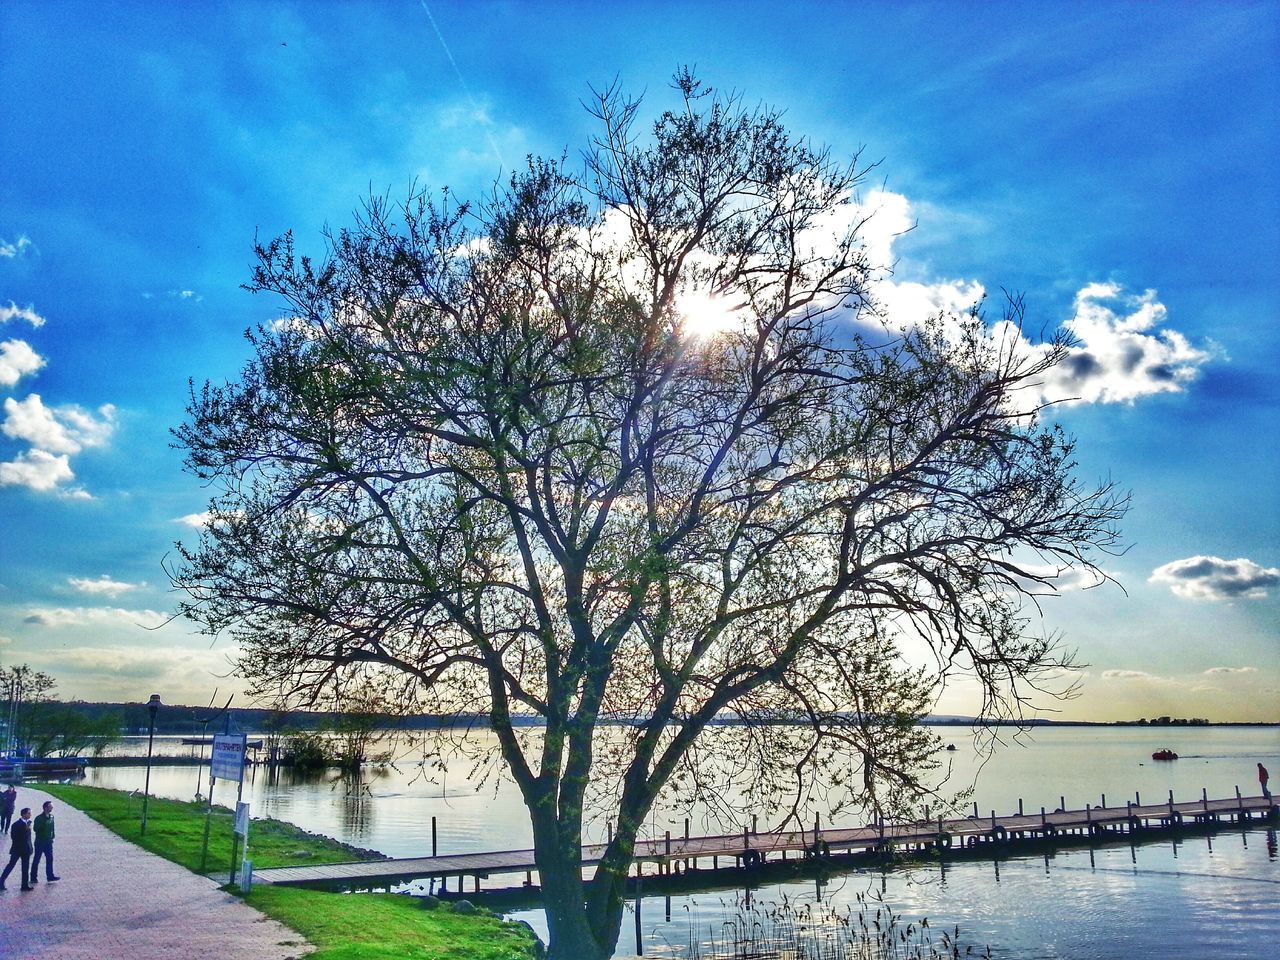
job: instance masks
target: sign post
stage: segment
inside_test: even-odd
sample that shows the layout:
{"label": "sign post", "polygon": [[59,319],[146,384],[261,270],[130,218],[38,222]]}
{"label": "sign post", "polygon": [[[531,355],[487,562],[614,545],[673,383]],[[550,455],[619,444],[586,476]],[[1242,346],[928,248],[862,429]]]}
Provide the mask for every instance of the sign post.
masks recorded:
{"label": "sign post", "polygon": [[[233,734],[214,735],[211,756],[209,797],[207,808],[201,860],[201,871],[206,866],[214,788],[218,779],[233,780],[238,784],[237,801],[237,828],[239,824],[239,809],[242,796],[247,737],[244,733]],[[235,883],[237,849],[239,833],[238,829],[233,835],[230,883]]]}
{"label": "sign post", "polygon": [[248,858],[250,810],[250,803],[239,801],[237,804],[234,831],[235,835],[241,837],[240,866],[240,887],[242,893],[248,893],[251,887],[252,865]]}

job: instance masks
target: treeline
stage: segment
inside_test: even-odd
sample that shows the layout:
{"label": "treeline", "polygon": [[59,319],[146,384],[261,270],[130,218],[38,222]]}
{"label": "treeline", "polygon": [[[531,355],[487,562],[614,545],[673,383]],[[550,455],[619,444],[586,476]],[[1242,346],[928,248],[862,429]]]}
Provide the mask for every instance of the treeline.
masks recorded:
{"label": "treeline", "polygon": [[[221,733],[229,722],[232,731],[269,731],[283,721],[296,730],[313,731],[331,730],[349,715],[348,711],[275,710],[266,708],[232,707],[208,724],[207,735]],[[84,717],[114,717],[120,732],[126,735],[146,735],[150,729],[147,702],[113,703],[70,701],[58,704]],[[219,709],[200,706],[162,704],[157,711],[155,731],[157,735],[182,736],[201,735],[205,728],[200,720]],[[423,714],[403,716],[384,713],[380,715],[381,725],[388,729],[420,730],[447,727],[485,726],[488,720],[484,714],[461,714],[444,717]]]}

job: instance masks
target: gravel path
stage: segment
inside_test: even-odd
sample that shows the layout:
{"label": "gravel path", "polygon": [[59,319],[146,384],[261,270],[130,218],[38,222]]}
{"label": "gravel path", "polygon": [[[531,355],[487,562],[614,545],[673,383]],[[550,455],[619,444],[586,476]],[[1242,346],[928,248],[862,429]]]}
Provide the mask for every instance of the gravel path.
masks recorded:
{"label": "gravel path", "polygon": [[[217,888],[217,883],[128,843],[77,810],[40,791],[19,786],[18,805],[38,813],[44,800],[54,800],[56,821],[55,862],[59,882],[45,883],[42,863],[39,882],[32,892],[20,892],[19,863],[0,894],[0,956],[41,960],[201,960],[224,957],[240,960],[283,960],[301,956],[313,949],[300,935]],[[0,871],[8,861],[9,842],[6,836],[1,847]]]}

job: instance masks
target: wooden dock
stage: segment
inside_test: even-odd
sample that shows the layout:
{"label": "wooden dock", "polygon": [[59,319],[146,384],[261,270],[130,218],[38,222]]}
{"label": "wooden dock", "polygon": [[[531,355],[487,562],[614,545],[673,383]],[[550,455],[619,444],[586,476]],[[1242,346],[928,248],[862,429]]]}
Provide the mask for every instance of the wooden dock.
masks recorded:
{"label": "wooden dock", "polygon": [[[901,823],[878,823],[855,827],[835,827],[763,833],[744,832],[724,835],[637,840],[634,858],[638,876],[644,864],[654,864],[661,876],[691,870],[720,870],[749,868],[788,858],[820,858],[858,853],[887,855],[894,852],[959,851],[1006,853],[1030,841],[1070,843],[1172,829],[1184,824],[1244,823],[1255,818],[1278,818],[1280,809],[1275,799],[1241,796],[1238,791],[1236,797],[1175,802],[1172,797],[1160,804],[1087,805],[1084,809],[998,815],[941,818]],[[524,874],[528,886],[537,868],[532,849],[271,868],[254,871],[255,881],[284,885],[310,885],[372,888],[425,879],[439,880],[446,890],[448,878],[457,877],[460,893],[463,878],[472,876],[477,892],[482,879],[492,876]],[[606,848],[600,843],[582,847],[582,866],[597,864]]]}

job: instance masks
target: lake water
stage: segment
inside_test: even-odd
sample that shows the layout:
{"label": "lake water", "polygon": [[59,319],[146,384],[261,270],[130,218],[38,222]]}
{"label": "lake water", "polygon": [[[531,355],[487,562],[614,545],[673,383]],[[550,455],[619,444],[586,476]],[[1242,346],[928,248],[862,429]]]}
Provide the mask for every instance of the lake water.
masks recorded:
{"label": "lake water", "polygon": [[[682,955],[690,942],[705,942],[746,894],[757,904],[782,900],[844,909],[866,895],[880,896],[908,922],[928,917],[934,929],[960,926],[960,942],[1012,960],[1158,960],[1271,957],[1280,949],[1280,868],[1274,831],[1257,827],[1139,845],[1120,844],[1002,860],[913,866],[881,871],[851,871],[818,888],[812,881],[677,897],[646,897],[641,904],[641,937],[645,955]],[[1049,808],[1121,803],[1140,794],[1144,802],[1166,800],[1171,789],[1176,800],[1233,796],[1237,786],[1247,795],[1256,795],[1255,762],[1265,762],[1280,778],[1280,728],[1176,727],[1043,727],[985,757],[962,727],[940,731],[957,749],[944,755],[952,770],[948,786],[974,785],[973,800],[983,814]],[[518,794],[510,783],[478,788],[458,772],[432,783],[410,754],[391,769],[367,773],[359,785],[338,777],[272,779],[265,768],[251,769],[244,789],[255,816],[270,816],[394,856],[429,855],[432,817],[437,819],[440,854],[530,846],[530,830]],[[155,766],[150,779],[154,794],[189,800],[197,789],[196,767]],[[141,788],[145,771],[134,766],[89,768],[87,783],[125,789]],[[633,916],[625,919],[618,956],[636,952]],[[683,831],[683,824],[652,819],[649,835]],[[1168,745],[1181,755],[1175,763],[1152,762],[1151,752]],[[230,785],[219,785],[214,799],[230,806],[236,798]],[[157,737],[156,753],[180,753],[175,741]],[[544,930],[538,911],[514,914]]]}

